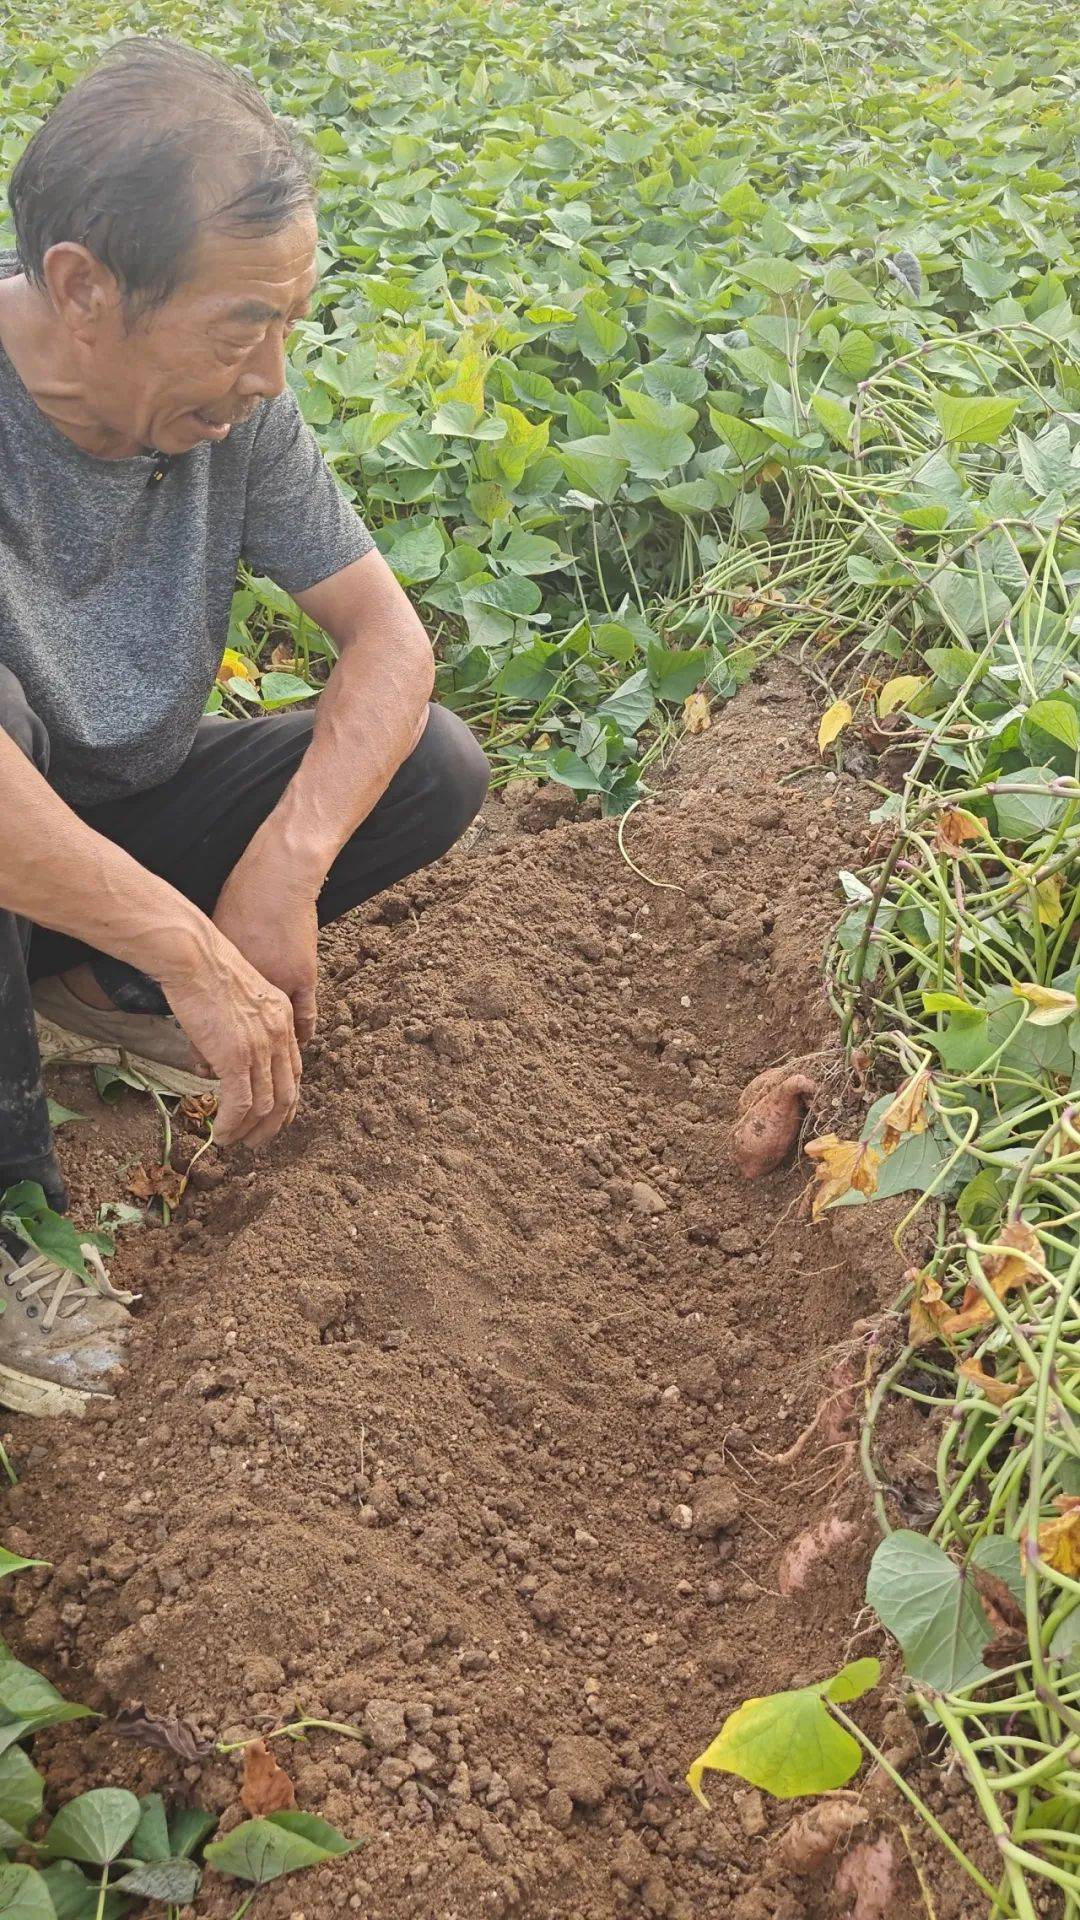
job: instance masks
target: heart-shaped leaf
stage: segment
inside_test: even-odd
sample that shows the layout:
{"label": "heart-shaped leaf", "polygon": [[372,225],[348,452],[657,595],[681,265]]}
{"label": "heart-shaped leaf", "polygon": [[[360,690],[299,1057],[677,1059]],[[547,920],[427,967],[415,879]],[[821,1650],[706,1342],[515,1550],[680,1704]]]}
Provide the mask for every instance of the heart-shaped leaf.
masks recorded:
{"label": "heart-shaped leaf", "polygon": [[319,1864],[352,1851],[360,1843],[347,1840],[330,1825],[309,1814],[282,1812],[242,1823],[222,1839],[206,1845],[204,1857],[217,1871],[258,1886],[303,1868]]}
{"label": "heart-shaped leaf", "polygon": [[816,1685],[746,1701],[730,1715],[717,1737],[691,1767],[686,1777],[694,1794],[707,1805],[699,1783],[705,1770],[731,1772],[780,1799],[833,1791],[850,1781],[863,1759],[862,1750],[852,1736],[829,1714],[825,1701],[852,1702],[877,1685],[881,1664],[875,1659],[864,1659],[847,1664],[837,1675]]}
{"label": "heart-shaped leaf", "polygon": [[931,1540],[914,1532],[896,1531],[879,1544],[871,1563],[866,1592],[867,1601],[902,1647],[909,1676],[945,1693],[965,1687],[989,1675],[981,1654],[993,1634],[972,1577]]}
{"label": "heart-shaped leaf", "polygon": [[67,1803],[55,1817],[49,1829],[46,1844],[50,1855],[102,1866],[116,1860],[139,1825],[141,1810],[138,1798],[124,1789],[102,1788],[92,1790]]}

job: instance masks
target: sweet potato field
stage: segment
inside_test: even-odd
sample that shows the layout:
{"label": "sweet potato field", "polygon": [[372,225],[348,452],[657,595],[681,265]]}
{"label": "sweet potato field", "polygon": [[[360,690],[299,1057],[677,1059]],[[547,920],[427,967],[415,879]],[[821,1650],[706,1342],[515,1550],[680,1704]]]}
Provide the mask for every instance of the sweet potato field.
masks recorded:
{"label": "sweet potato field", "polygon": [[[61,87],[119,31],[173,30],[244,66],[323,155],[320,287],[290,346],[290,376],[306,417],[437,643],[439,696],[472,724],[493,762],[492,840],[355,937],[378,991],[351,1002],[349,928],[330,942],[340,1012],[319,1064],[317,1114],[388,1022],[421,1045],[471,1150],[439,1149],[465,1213],[506,1150],[482,1131],[487,1102],[538,1151],[519,1245],[498,1238],[520,1202],[510,1161],[493,1221],[467,1242],[471,1277],[495,1245],[538,1292],[566,1285],[566,1348],[604,1337],[661,1437],[629,1466],[594,1437],[610,1514],[635,1474],[682,1577],[581,1598],[572,1657],[608,1663],[548,1728],[532,1668],[494,1712],[507,1741],[521,1699],[549,1751],[543,1801],[490,1765],[473,1837],[499,1882],[371,1876],[349,1903],[373,1915],[729,1914],[748,1920],[984,1913],[996,1920],[1080,1919],[1080,369],[1080,69],[1070,11],[1057,5],[681,0],[656,8],[608,0],[134,7],[1,5],[0,173]],[[391,1740],[384,1708],[406,1685],[390,1666],[355,1700],[319,1669],[298,1710],[266,1679],[207,1736],[205,1701],[189,1769],[269,1735],[284,1763],[313,1742],[342,1806],[247,1793],[254,1833],[174,1808],[175,1779],[104,1775],[68,1805],[26,1751],[94,1668],[93,1607],[60,1664],[0,1666],[0,1910],[24,1920],[103,1920],[139,1899],[224,1918],[301,1865],[323,1870],[308,1915],[330,1911],[356,1862],[336,1827],[384,1788],[410,1835],[471,1803],[465,1734],[439,1734],[438,1687]],[[684,1370],[651,1355],[652,1323],[622,1324],[623,1264],[664,1326],[684,1282],[699,1349],[732,1265],[801,1234],[772,1300],[839,1247],[830,1309],[808,1323],[818,1386],[798,1408],[766,1314],[728,1389],[690,1386],[740,1351],[739,1318]],[[240,714],[317,698],[331,648],[269,580],[241,578],[212,706]],[[373,1099],[342,1110],[319,1178],[353,1166],[351,1132],[366,1139],[356,1221],[419,1118],[410,1055],[390,1119]],[[622,1632],[663,1635],[667,1608],[682,1637],[642,1743],[633,1700],[601,1710]],[[543,1543],[514,1548],[526,1520],[491,1491],[474,1530],[497,1537],[530,1633],[559,1633]],[[137,1276],[162,1209],[116,1149],[87,1186]],[[815,1617],[785,1672],[748,1626],[718,1656],[705,1617],[734,1569],[740,1619]],[[170,1198],[204,1206],[178,1264],[213,1231],[218,1159],[192,1115]],[[530,1381],[528,1341],[495,1332],[474,1411]],[[815,1502],[771,1572],[764,1543],[783,1533],[757,1478],[775,1470]],[[569,1512],[589,1461],[558,1465],[566,1583],[603,1528]],[[387,953],[414,924],[446,927],[402,1005]],[[549,1153],[568,1228],[557,1278],[535,1251]],[[182,1760],[184,1656],[160,1654],[171,1692],[149,1744]],[[379,1505],[360,1439],[359,1508],[371,1542],[421,1524]],[[319,1325],[323,1360],[367,1337],[365,1309],[340,1301]],[[534,1879],[516,1882],[489,1830],[516,1804]],[[574,1880],[574,1842],[618,1851],[612,1881]],[[46,1591],[32,1529],[9,1566],[16,1594]],[[735,1794],[737,1840],[670,1775],[673,1755],[698,1798]],[[7,1437],[17,1494],[46,1472],[20,1431]],[[496,1022],[501,1080],[474,1065],[474,1022]],[[412,1459],[436,1445],[418,1375]],[[538,1331],[537,1378],[559,1378],[558,1341]],[[739,1120],[740,1087],[777,1066],[771,1089]],[[31,1197],[8,1197],[6,1218],[47,1234]],[[738,1522],[715,1489],[730,1473],[755,1518]],[[611,1778],[562,1749],[608,1741]],[[374,1753],[371,1796],[335,1778]],[[94,1702],[104,1712],[137,1691],[128,1670]],[[871,1301],[845,1235],[873,1247]],[[472,940],[511,970],[494,990]],[[221,1391],[263,1406],[242,1370]],[[243,1193],[218,1229],[247,1232]],[[771,1863],[744,1855],[768,1831]]]}

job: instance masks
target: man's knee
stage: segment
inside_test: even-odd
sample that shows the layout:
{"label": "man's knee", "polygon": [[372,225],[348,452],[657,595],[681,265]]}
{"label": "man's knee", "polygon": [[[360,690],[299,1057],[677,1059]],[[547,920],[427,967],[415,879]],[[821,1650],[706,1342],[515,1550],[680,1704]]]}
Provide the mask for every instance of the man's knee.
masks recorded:
{"label": "man's knee", "polygon": [[12,671],[0,664],[0,729],[11,738],[43,774],[47,771],[49,762],[49,738],[45,725],[30,705],[21,682]]}
{"label": "man's knee", "polygon": [[486,755],[466,725],[445,707],[432,704],[424,733],[413,754],[423,759],[425,796],[433,836],[440,843],[437,852],[446,851],[458,840],[479,812],[488,791],[490,768]]}

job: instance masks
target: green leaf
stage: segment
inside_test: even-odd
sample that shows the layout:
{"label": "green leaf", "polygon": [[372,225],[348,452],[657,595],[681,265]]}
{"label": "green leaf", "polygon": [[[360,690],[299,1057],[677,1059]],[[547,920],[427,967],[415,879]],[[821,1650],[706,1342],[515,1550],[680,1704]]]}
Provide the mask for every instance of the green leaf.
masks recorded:
{"label": "green leaf", "polygon": [[12,1553],[7,1549],[0,1546],[0,1580],[28,1569],[46,1567],[52,1564],[46,1561],[28,1558]]}
{"label": "green leaf", "polygon": [[965,1687],[989,1676],[981,1654],[993,1634],[971,1575],[957,1566],[935,1543],[918,1533],[897,1530],[880,1543],[874,1555],[867,1582],[866,1599],[901,1646],[909,1676],[945,1693]]}
{"label": "green leaf", "polygon": [[545,756],[544,771],[549,778],[580,793],[604,793],[606,789],[605,783],[597,776],[589,765],[569,748],[564,747],[548,752]]}
{"label": "green leaf", "polygon": [[7,1723],[20,1722],[28,1730],[89,1716],[90,1710],[76,1704],[66,1702],[42,1673],[13,1659],[5,1648],[0,1659],[0,1720]]}
{"label": "green leaf", "polygon": [[50,1855],[102,1866],[117,1858],[140,1823],[141,1809],[137,1797],[123,1789],[103,1788],[92,1790],[67,1803],[56,1816],[49,1829],[46,1844]]}
{"label": "green leaf", "polygon": [[26,1753],[19,1745],[13,1744],[0,1757],[0,1818],[19,1832],[24,1832],[41,1813],[44,1787],[43,1778]]}
{"label": "green leaf", "polygon": [[1039,730],[1062,742],[1073,751],[1080,751],[1080,719],[1075,708],[1064,699],[1046,698],[1036,701],[1028,710],[1025,718],[1027,727]]}
{"label": "green leaf", "polygon": [[1018,398],[992,395],[978,396],[958,396],[938,392],[933,397],[933,405],[946,442],[955,445],[994,445],[1011,425],[1019,404]]}
{"label": "green leaf", "polygon": [[853,420],[848,406],[835,396],[819,390],[812,396],[811,403],[813,411],[832,439],[845,448],[850,448],[852,440]]}
{"label": "green leaf", "polygon": [[252,1884],[261,1885],[287,1874],[348,1853],[359,1843],[347,1841],[334,1828],[310,1815],[281,1813],[242,1823],[222,1839],[208,1844],[204,1852],[205,1861],[219,1872]]}
{"label": "green leaf", "polygon": [[707,1805],[699,1785],[706,1769],[732,1773],[781,1799],[832,1791],[847,1784],[857,1771],[864,1754],[856,1741],[829,1713],[825,1701],[853,1702],[879,1683],[880,1663],[874,1659],[863,1659],[848,1664],[832,1679],[804,1688],[746,1701],[729,1716],[718,1736],[692,1766],[686,1778],[693,1792]]}
{"label": "green leaf", "polygon": [[680,703],[695,689],[705,674],[710,657],[709,648],[669,649],[657,640],[648,644],[646,651],[647,670],[650,682],[659,698],[669,703]]}
{"label": "green leaf", "polygon": [[587,299],[583,304],[577,319],[576,332],[579,346],[586,359],[597,367],[609,361],[617,354],[627,339],[626,328],[613,316]]}
{"label": "green leaf", "polygon": [[190,1856],[217,1827],[217,1816],[197,1808],[183,1807],[175,1811],[169,1823],[169,1841],[172,1856]]}
{"label": "green leaf", "polygon": [[444,541],[438,523],[431,518],[410,524],[405,522],[404,529],[384,546],[384,554],[400,582],[406,586],[435,578],[442,566],[445,553]]}
{"label": "green leaf", "polygon": [[56,1862],[43,1868],[41,1878],[45,1882],[55,1910],[56,1920],[100,1920],[114,1920],[127,1911],[130,1903],[126,1897],[111,1893],[106,1895],[103,1907],[99,1907],[100,1881],[89,1880],[74,1863],[66,1860]]}
{"label": "green leaf", "polygon": [[163,1861],[169,1859],[173,1851],[170,1840],[164,1801],[160,1793],[155,1792],[140,1797],[140,1820],[131,1840],[128,1851],[135,1859],[145,1862]]}
{"label": "green leaf", "polygon": [[780,297],[786,297],[793,293],[807,276],[807,268],[783,257],[767,258],[752,257],[744,261],[739,269],[741,277],[751,285],[761,288]]}
{"label": "green leaf", "polygon": [[1030,841],[1051,827],[1060,817],[1065,802],[1051,793],[1006,791],[1011,785],[1048,786],[1058,777],[1052,767],[1038,766],[1020,769],[1002,778],[993,797],[993,803],[999,837],[1006,840]]}
{"label": "green leaf", "polygon": [[269,711],[317,696],[318,689],[309,685],[297,675],[283,671],[270,671],[262,674],[259,689],[263,704]]}
{"label": "green leaf", "polygon": [[50,1097],[47,1102],[49,1124],[55,1130],[66,1124],[86,1121],[88,1116],[64,1106]]}
{"label": "green leaf", "polygon": [[129,1892],[143,1898],[181,1905],[187,1904],[193,1897],[201,1881],[201,1869],[191,1860],[183,1856],[151,1862],[144,1862],[127,1872],[114,1883],[118,1891]]}
{"label": "green leaf", "polygon": [[0,1199],[0,1222],[49,1259],[89,1281],[90,1277],[81,1248],[81,1240],[90,1236],[78,1233],[70,1220],[50,1209],[40,1183],[24,1181],[8,1189]]}
{"label": "green leaf", "polygon": [[654,708],[654,698],[647,669],[641,669],[625,680],[618,690],[601,701],[595,708],[595,714],[612,718],[624,734],[634,735],[651,716]]}
{"label": "green leaf", "polygon": [[599,501],[610,504],[615,501],[626,477],[630,463],[628,456],[610,434],[593,434],[557,445],[554,449],[572,486],[581,492]]}
{"label": "green leaf", "polygon": [[514,572],[532,576],[546,573],[566,564],[566,557],[555,541],[514,528],[495,554],[499,562]]}
{"label": "green leaf", "polygon": [[51,1898],[47,1882],[35,1868],[26,1865],[0,1864],[0,1920],[57,1920],[56,1911]]}

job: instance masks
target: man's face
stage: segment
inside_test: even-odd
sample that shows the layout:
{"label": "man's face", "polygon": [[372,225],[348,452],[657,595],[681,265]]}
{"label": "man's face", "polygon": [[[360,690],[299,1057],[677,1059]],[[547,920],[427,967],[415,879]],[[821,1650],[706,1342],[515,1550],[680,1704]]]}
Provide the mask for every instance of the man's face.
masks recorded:
{"label": "man's face", "polygon": [[166,303],[127,325],[119,305],[114,305],[86,344],[85,368],[91,382],[88,398],[101,424],[139,445],[178,455],[205,441],[224,441],[231,427],[250,417],[260,402],[281,392],[285,384],[284,347],[289,331],[307,311],[315,280],[316,225],[313,215],[303,214],[277,234],[246,240],[211,233],[203,239],[183,282]]}

